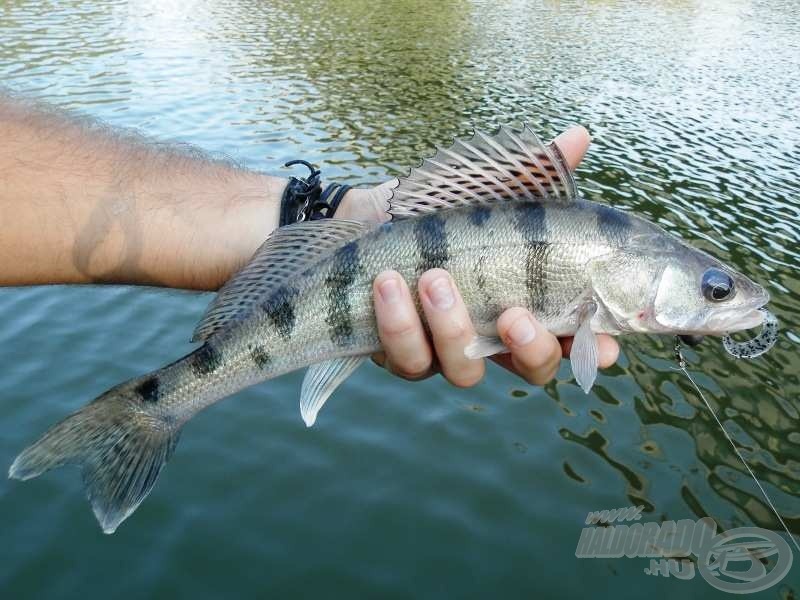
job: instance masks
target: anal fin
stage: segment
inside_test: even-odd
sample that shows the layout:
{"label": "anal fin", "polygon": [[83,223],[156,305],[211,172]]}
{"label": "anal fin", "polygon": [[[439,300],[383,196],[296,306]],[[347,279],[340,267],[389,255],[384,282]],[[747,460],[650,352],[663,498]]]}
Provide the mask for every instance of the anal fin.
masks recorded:
{"label": "anal fin", "polygon": [[499,337],[493,336],[484,336],[476,335],[470,343],[464,348],[464,355],[470,359],[475,359],[487,357],[502,353],[509,352],[508,348]]}

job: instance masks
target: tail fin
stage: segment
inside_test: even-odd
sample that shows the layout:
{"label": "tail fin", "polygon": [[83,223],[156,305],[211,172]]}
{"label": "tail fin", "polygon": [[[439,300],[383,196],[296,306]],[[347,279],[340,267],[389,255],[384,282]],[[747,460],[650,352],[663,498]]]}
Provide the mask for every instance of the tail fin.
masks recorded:
{"label": "tail fin", "polygon": [[82,467],[84,485],[93,510],[104,533],[110,534],[136,509],[153,487],[164,465],[171,456],[179,438],[179,425],[174,425],[162,416],[147,411],[137,399],[129,394],[130,382],[111,390],[54,426],[35,443],[24,450],[9,468],[9,477],[22,480],[31,479],[51,469],[67,464],[76,464]]}

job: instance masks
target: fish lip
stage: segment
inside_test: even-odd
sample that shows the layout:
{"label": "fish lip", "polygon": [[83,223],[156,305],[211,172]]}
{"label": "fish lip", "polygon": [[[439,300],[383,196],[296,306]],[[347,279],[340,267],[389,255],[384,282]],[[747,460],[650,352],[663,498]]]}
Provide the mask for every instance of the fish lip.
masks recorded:
{"label": "fish lip", "polygon": [[706,324],[707,328],[717,335],[723,335],[734,332],[750,329],[758,326],[762,324],[764,319],[764,315],[761,310],[763,303],[759,303],[748,307],[740,307],[722,312],[712,316],[708,320]]}
{"label": "fish lip", "polygon": [[766,289],[761,286],[758,286],[760,293],[759,297],[754,298],[752,304],[753,304],[752,308],[762,308],[768,304],[771,298],[769,293]]}
{"label": "fish lip", "polygon": [[770,300],[770,295],[761,285],[753,284],[758,292],[748,301],[737,306],[726,309],[719,309],[708,320],[705,325],[708,332],[714,335],[724,335],[757,327],[763,323],[764,316],[761,310]]}

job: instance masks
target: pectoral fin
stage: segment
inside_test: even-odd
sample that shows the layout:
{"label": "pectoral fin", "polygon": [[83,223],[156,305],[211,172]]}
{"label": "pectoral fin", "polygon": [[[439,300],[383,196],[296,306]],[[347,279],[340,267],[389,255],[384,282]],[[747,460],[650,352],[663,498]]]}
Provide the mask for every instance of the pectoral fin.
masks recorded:
{"label": "pectoral fin", "polygon": [[487,357],[497,354],[504,353],[509,351],[507,347],[499,337],[489,337],[476,335],[470,343],[465,347],[464,352],[465,356],[470,359],[475,359]]}
{"label": "pectoral fin", "polygon": [[596,378],[598,365],[598,349],[596,336],[591,327],[592,318],[597,310],[597,306],[593,301],[585,305],[581,312],[581,322],[574,338],[570,354],[570,359],[574,376],[577,382],[585,393],[589,393]]}
{"label": "pectoral fin", "polygon": [[308,369],[302,384],[300,402],[301,415],[308,428],[313,425],[319,411],[336,388],[366,360],[367,356],[352,356],[327,361],[313,365]]}

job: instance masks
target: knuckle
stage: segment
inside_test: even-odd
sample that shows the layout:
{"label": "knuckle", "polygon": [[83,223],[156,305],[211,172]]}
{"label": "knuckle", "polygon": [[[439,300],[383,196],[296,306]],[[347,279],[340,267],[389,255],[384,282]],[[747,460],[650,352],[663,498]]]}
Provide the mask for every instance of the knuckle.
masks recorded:
{"label": "knuckle", "polygon": [[477,385],[483,378],[485,370],[483,360],[475,361],[475,365],[470,365],[465,367],[444,369],[443,372],[446,379],[454,386],[460,388],[468,388]]}
{"label": "knuckle", "polygon": [[474,328],[465,307],[457,305],[450,311],[446,314],[426,313],[427,318],[431,333],[434,339],[439,342],[450,343],[460,341],[465,346],[474,334]]}
{"label": "knuckle", "polygon": [[404,380],[412,382],[419,381],[426,378],[430,375],[430,371],[426,371],[418,373],[407,373],[400,371],[393,370],[392,373],[396,376]]}
{"label": "knuckle", "polygon": [[552,357],[550,353],[538,348],[534,348],[515,353],[516,361],[523,366],[525,371],[533,373],[545,370],[548,365],[552,362]]}
{"label": "knuckle", "polygon": [[558,364],[545,354],[536,353],[536,355],[523,358],[516,356],[513,359],[514,370],[528,383],[534,385],[543,385],[550,381],[555,370],[554,364]]}
{"label": "knuckle", "polygon": [[519,318],[528,314],[529,314],[527,310],[521,307],[513,307],[505,310],[498,319],[497,323],[497,327],[502,336],[507,337],[508,331],[513,323]]}
{"label": "knuckle", "polygon": [[553,378],[550,377],[548,372],[540,370],[533,371],[527,371],[521,374],[524,380],[529,384],[538,386],[542,386],[547,384]]}
{"label": "knuckle", "polygon": [[558,370],[558,365],[556,364],[555,366],[551,365],[547,367],[543,367],[538,369],[529,370],[525,370],[519,373],[526,382],[532,385],[542,386],[547,384],[555,378]]}
{"label": "knuckle", "polygon": [[386,367],[385,366],[386,360],[386,356],[384,352],[377,352],[371,355],[371,359],[373,363],[382,368]]}
{"label": "knuckle", "polygon": [[457,342],[465,339],[471,329],[468,324],[457,318],[454,318],[445,323],[441,323],[437,326],[431,325],[433,335],[439,342],[450,343]]}
{"label": "knuckle", "polygon": [[533,363],[535,367],[540,369],[551,370],[559,364],[562,357],[561,347],[558,339],[553,336],[548,336],[541,345],[534,344]]}
{"label": "knuckle", "polygon": [[417,321],[412,318],[405,316],[398,316],[381,320],[378,325],[381,338],[396,339],[404,338],[416,334],[419,329]]}
{"label": "knuckle", "polygon": [[534,376],[524,377],[524,379],[528,384],[536,386],[544,386],[551,381],[547,378],[538,375]]}
{"label": "knuckle", "polygon": [[428,374],[431,368],[431,361],[429,357],[421,356],[419,357],[413,357],[400,361],[391,361],[392,367],[392,372],[401,377],[408,379],[418,379]]}

